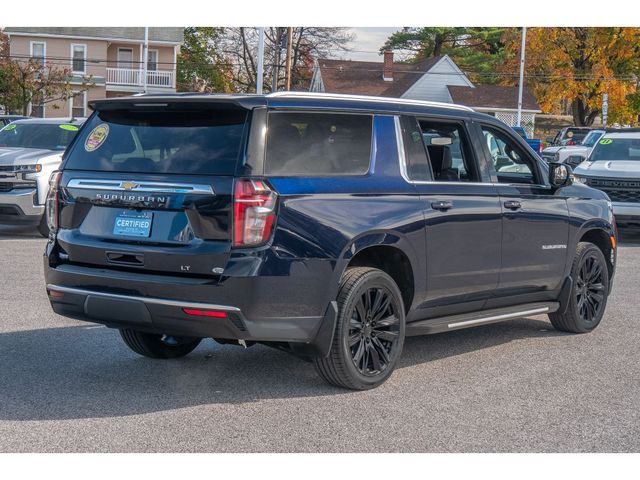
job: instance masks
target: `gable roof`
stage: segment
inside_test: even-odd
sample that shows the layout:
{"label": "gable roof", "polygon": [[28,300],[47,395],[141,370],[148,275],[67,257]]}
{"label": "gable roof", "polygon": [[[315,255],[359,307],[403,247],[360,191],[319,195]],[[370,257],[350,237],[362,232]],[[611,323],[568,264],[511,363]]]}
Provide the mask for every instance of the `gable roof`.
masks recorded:
{"label": "gable roof", "polygon": [[[452,86],[447,86],[454,103],[463,105],[478,109],[505,109],[516,110],[518,106],[518,87],[494,85],[476,85],[475,88],[460,86]],[[527,88],[523,88],[523,102],[522,107],[524,110],[537,111],[541,111],[534,96]]]}
{"label": "gable roof", "polygon": [[384,81],[383,76],[383,62],[373,62],[346,60],[318,59],[318,66],[321,74],[325,92],[330,93],[353,94],[392,97],[400,97],[423,75],[419,73],[426,73],[444,57],[431,57],[412,64],[393,63],[393,81]]}

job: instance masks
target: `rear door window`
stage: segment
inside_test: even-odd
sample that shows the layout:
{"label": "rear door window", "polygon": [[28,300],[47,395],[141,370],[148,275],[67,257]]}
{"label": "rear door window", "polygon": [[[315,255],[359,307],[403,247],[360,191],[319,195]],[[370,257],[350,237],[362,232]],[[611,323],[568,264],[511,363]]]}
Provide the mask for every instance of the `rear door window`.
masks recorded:
{"label": "rear door window", "polygon": [[266,175],[282,176],[365,175],[369,170],[371,155],[373,116],[366,114],[344,114],[312,112],[270,112],[268,118],[265,170]]}
{"label": "rear door window", "polygon": [[233,175],[242,149],[247,113],[243,110],[206,109],[189,111],[137,111],[124,110],[102,111],[92,116],[78,138],[68,156],[64,168],[81,170],[122,172]]}

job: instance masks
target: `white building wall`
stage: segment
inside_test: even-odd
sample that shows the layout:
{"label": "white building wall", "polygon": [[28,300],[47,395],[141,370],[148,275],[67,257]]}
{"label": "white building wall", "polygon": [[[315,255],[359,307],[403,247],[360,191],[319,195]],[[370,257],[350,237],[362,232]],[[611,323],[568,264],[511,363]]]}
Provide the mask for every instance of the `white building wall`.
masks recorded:
{"label": "white building wall", "polygon": [[438,102],[453,103],[452,99],[447,88],[448,85],[463,86],[473,87],[473,85],[463,73],[448,56],[445,56],[402,95],[402,98],[417,100],[434,101]]}

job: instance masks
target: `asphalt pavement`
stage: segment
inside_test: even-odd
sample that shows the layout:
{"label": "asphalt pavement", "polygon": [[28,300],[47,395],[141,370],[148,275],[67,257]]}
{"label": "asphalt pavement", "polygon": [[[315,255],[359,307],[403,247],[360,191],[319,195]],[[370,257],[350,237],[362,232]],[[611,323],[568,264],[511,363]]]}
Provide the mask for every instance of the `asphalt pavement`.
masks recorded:
{"label": "asphalt pavement", "polygon": [[145,359],[128,350],[115,330],[57,316],[49,308],[42,275],[42,257],[45,241],[30,229],[0,229],[0,452],[521,452],[640,452],[640,327],[639,322],[640,234],[625,234],[620,247],[614,288],[604,320],[596,331],[582,336],[555,332],[545,316],[541,316],[407,340],[399,367],[387,383],[369,392],[351,392],[324,385],[310,364],[289,355],[260,345],[245,349],[204,341],[189,357],[167,361]]}

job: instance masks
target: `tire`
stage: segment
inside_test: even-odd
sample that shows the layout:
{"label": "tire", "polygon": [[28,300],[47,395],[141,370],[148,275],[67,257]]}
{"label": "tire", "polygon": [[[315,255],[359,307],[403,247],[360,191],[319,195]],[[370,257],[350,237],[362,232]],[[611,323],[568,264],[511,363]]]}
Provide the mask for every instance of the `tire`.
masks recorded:
{"label": "tire", "polygon": [[609,293],[609,274],[605,258],[601,250],[594,243],[580,242],[577,247],[571,270],[571,277],[573,281],[572,290],[565,313],[549,313],[550,320],[555,329],[566,332],[577,333],[586,333],[592,331],[599,325],[604,313]]}
{"label": "tire", "polygon": [[327,357],[314,359],[315,369],[324,380],[333,385],[344,388],[356,390],[364,390],[377,387],[389,378],[398,362],[403,346],[405,334],[405,317],[404,306],[400,291],[391,277],[378,269],[363,267],[347,268],[342,278],[337,300],[338,308],[338,318],[330,351]]}
{"label": "tire", "polygon": [[37,226],[37,229],[39,233],[42,237],[48,238],[49,236],[49,229],[46,218],[46,215],[42,215],[42,216]]}
{"label": "tire", "polygon": [[120,333],[126,345],[133,351],[145,357],[160,359],[177,358],[185,356],[195,349],[201,341],[201,338],[185,337],[172,337],[164,335],[147,333],[129,329],[119,329]]}

